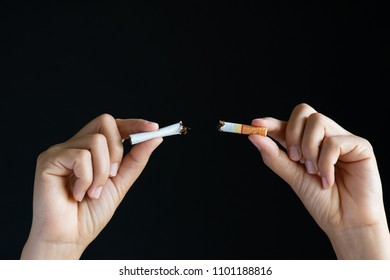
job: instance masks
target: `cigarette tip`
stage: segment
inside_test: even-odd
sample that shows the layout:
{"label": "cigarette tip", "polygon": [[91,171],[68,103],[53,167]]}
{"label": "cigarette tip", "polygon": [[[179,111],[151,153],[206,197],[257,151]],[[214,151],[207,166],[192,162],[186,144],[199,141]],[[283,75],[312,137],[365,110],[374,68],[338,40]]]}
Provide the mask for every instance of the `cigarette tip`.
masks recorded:
{"label": "cigarette tip", "polygon": [[217,130],[220,131],[221,131],[221,129],[225,124],[226,123],[222,120],[219,120],[219,122],[217,126]]}
{"label": "cigarette tip", "polygon": [[182,135],[186,135],[191,128],[187,127],[183,125],[182,121],[180,121],[181,128],[180,133]]}

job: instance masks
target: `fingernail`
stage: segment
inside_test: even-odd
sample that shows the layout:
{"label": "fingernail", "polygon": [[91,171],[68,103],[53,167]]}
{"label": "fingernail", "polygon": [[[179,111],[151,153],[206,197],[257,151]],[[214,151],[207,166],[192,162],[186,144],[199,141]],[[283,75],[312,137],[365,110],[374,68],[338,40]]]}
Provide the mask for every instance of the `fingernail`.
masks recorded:
{"label": "fingernail", "polygon": [[313,163],[311,162],[313,161],[308,160],[306,162],[305,160],[305,165],[306,169],[309,174],[314,174],[318,173],[316,171],[316,169]]}
{"label": "fingernail", "polygon": [[324,189],[327,189],[329,186],[326,178],[323,176],[322,178],[321,176],[322,185]]}
{"label": "fingernail", "polygon": [[96,191],[95,189],[93,196],[94,194],[94,197],[98,199],[98,197],[99,199],[102,191],[103,186],[100,186],[96,188]]}
{"label": "fingernail", "polygon": [[158,129],[159,128],[159,124],[155,122],[147,121],[148,123],[154,126]]}
{"label": "fingernail", "polygon": [[117,174],[119,167],[119,163],[117,162],[115,162],[111,164],[110,171],[110,175],[111,177],[115,177]]}
{"label": "fingernail", "polygon": [[299,149],[295,146],[291,146],[289,150],[289,155],[290,159],[295,160],[293,161],[297,161],[301,159],[301,154]]}
{"label": "fingernail", "polygon": [[80,202],[81,201],[82,201],[86,193],[85,191],[80,193],[76,196],[76,200]]}

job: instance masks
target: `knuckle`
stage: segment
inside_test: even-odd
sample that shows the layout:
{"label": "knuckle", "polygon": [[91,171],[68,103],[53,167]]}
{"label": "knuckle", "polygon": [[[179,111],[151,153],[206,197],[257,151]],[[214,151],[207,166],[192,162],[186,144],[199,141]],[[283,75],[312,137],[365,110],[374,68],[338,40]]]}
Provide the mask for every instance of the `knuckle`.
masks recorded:
{"label": "knuckle", "polygon": [[83,162],[87,162],[86,161],[90,162],[92,157],[91,152],[89,150],[81,149],[79,150],[77,150],[77,155],[76,155],[79,160]]}
{"label": "knuckle", "polygon": [[295,109],[299,111],[305,111],[312,108],[311,106],[306,103],[302,102],[304,103],[301,103],[297,105],[296,105]]}
{"label": "knuckle", "polygon": [[98,118],[99,118],[99,122],[101,126],[110,126],[114,124],[116,124],[115,118],[111,115],[107,113],[103,113],[105,114],[101,114]]}
{"label": "knuckle", "polygon": [[323,123],[326,119],[326,118],[323,114],[317,112],[310,114],[308,117],[307,122],[313,123],[314,124],[319,123]]}
{"label": "knuckle", "polygon": [[91,134],[91,139],[90,139],[92,147],[93,146],[102,146],[107,145],[107,141],[106,137],[102,134],[97,133],[92,135]]}
{"label": "knuckle", "polygon": [[306,103],[300,103],[294,107],[293,112],[297,113],[298,115],[307,116],[307,117],[316,112],[313,107],[312,107]]}

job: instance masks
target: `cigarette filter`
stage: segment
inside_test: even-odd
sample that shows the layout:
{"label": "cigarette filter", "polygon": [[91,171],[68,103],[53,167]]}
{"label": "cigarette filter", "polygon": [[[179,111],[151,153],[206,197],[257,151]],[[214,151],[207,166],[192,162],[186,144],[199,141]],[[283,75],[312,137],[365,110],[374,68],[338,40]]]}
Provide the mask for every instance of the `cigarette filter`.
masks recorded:
{"label": "cigarette filter", "polygon": [[159,129],[159,130],[148,132],[143,132],[129,135],[129,139],[131,144],[133,145],[155,138],[159,137],[163,137],[180,134],[183,135],[187,133],[189,129],[188,127],[183,126],[182,122],[181,121],[179,122]]}
{"label": "cigarette filter", "polygon": [[254,126],[248,125],[229,122],[227,122],[220,120],[217,129],[222,132],[226,132],[242,134],[250,135],[251,134],[255,134],[263,136],[267,136],[267,128],[265,127]]}

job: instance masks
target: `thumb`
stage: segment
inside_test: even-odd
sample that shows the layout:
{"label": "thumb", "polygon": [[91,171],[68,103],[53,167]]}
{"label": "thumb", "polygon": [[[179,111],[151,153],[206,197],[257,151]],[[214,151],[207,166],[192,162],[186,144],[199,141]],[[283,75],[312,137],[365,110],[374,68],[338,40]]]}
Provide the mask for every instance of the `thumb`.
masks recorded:
{"label": "thumb", "polygon": [[129,189],[140,175],[147,163],[154,150],[160,145],[163,140],[162,138],[156,138],[134,145],[131,150],[124,158],[118,171],[117,176],[113,178],[113,181],[119,191],[120,199],[122,199]]}
{"label": "thumb", "polygon": [[271,138],[258,135],[251,135],[247,138],[253,143],[260,153],[264,163],[274,172],[290,185],[297,194],[298,192],[298,188],[302,180],[305,175],[305,170],[303,165],[298,162],[292,161],[284,151],[280,149],[276,142],[274,142]]}

